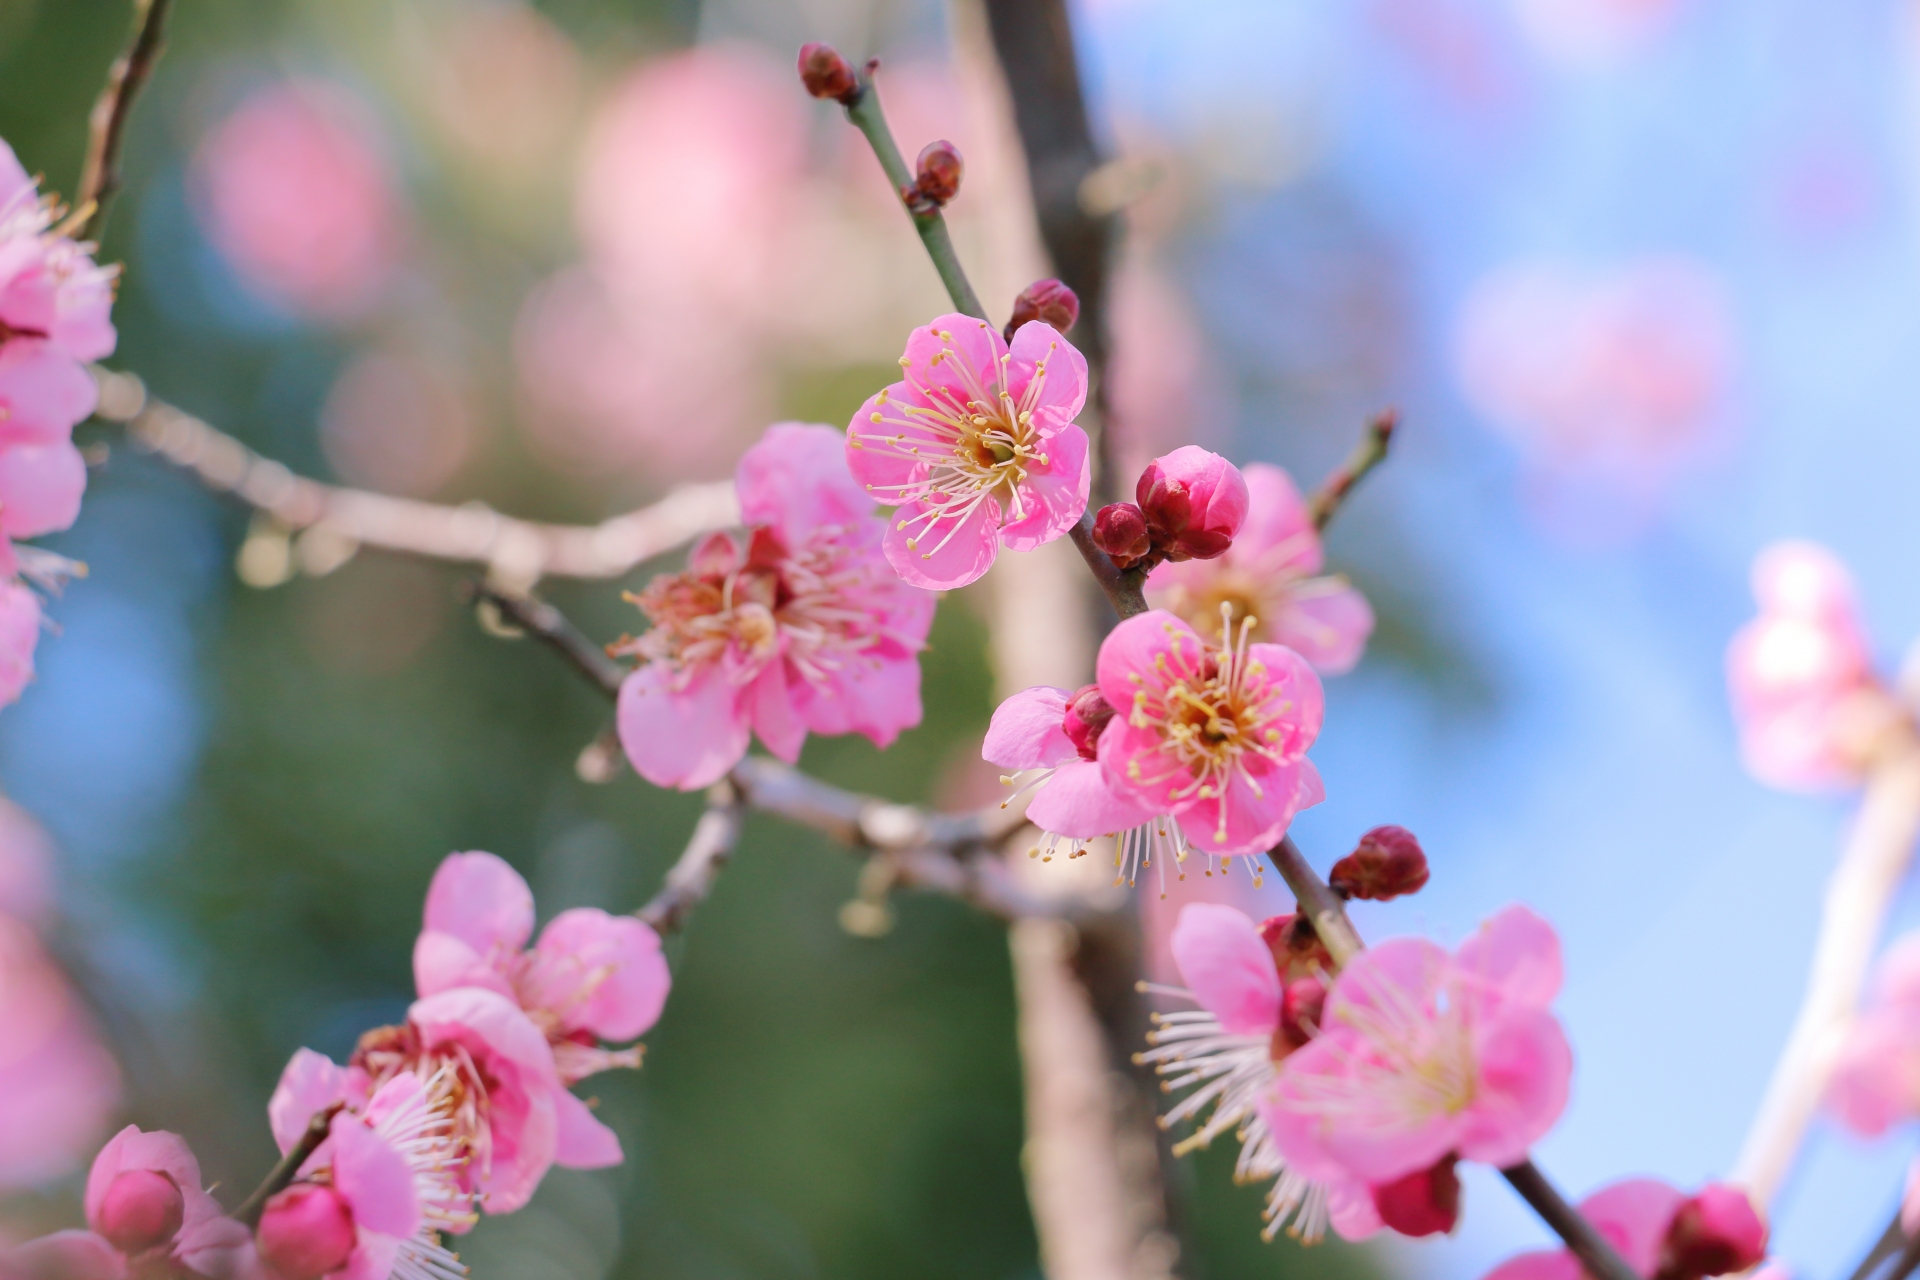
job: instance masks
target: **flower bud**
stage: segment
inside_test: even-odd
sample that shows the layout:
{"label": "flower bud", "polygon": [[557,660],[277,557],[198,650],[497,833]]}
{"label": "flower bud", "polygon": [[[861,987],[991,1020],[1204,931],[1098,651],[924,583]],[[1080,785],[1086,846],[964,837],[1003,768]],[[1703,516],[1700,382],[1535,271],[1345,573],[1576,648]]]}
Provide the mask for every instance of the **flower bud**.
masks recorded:
{"label": "flower bud", "polygon": [[1767,1228],[1744,1191],[1721,1184],[1709,1184],[1678,1208],[1662,1248],[1656,1280],[1692,1280],[1744,1271],[1765,1258],[1768,1235]]}
{"label": "flower bud", "polygon": [[1064,335],[1077,321],[1081,307],[1076,293],[1058,279],[1048,278],[1033,282],[1015,300],[1011,317],[1002,335],[1010,342],[1015,332],[1026,323],[1039,320]]}
{"label": "flower bud", "polygon": [[1353,852],[1336,862],[1329,874],[1329,884],[1336,892],[1349,899],[1384,901],[1416,892],[1428,882],[1430,875],[1427,859],[1416,837],[1403,827],[1384,824],[1364,834]]}
{"label": "flower bud", "polygon": [[107,1188],[98,1213],[97,1232],[122,1253],[132,1255],[169,1243],[181,1229],[184,1213],[184,1195],[171,1177],[157,1170],[133,1169],[118,1173]]}
{"label": "flower bud", "polygon": [[849,106],[859,93],[858,81],[853,68],[844,57],[828,44],[813,41],[803,45],[799,51],[798,68],[801,80],[808,93],[817,98],[835,100]]}
{"label": "flower bud", "polygon": [[1069,701],[1062,727],[1083,760],[1092,761],[1097,760],[1097,742],[1102,731],[1115,714],[1115,710],[1101,693],[1097,684],[1088,684],[1077,691]]}
{"label": "flower bud", "polygon": [[1094,543],[1111,557],[1118,568],[1129,568],[1150,555],[1152,548],[1146,517],[1141,508],[1131,503],[1114,503],[1101,508],[1096,515],[1093,536]]}
{"label": "flower bud", "polygon": [[1231,544],[1247,514],[1250,496],[1241,471],[1219,455],[1189,444],[1149,463],[1136,484],[1136,499],[1150,527],[1155,552],[1166,560],[1209,559],[1222,554]]}
{"label": "flower bud", "polygon": [[314,1280],[345,1268],[357,1244],[354,1217],[345,1199],[331,1187],[313,1183],[297,1183],[269,1199],[256,1230],[259,1254],[283,1280]]}
{"label": "flower bud", "polygon": [[944,206],[957,195],[963,172],[963,160],[953,144],[944,140],[937,140],[924,147],[918,157],[914,190],[920,199],[935,207]]}
{"label": "flower bud", "polygon": [[1268,946],[1283,980],[1298,976],[1311,976],[1317,972],[1332,973],[1335,968],[1331,956],[1319,938],[1310,920],[1304,914],[1293,913],[1267,918],[1260,926],[1261,933]]}
{"label": "flower bud", "polygon": [[1384,1224],[1402,1234],[1416,1237],[1450,1232],[1459,1219],[1461,1186],[1456,1171],[1457,1156],[1450,1154],[1432,1166],[1370,1189],[1377,1210]]}
{"label": "flower bud", "polygon": [[1288,1052],[1306,1045],[1318,1033],[1328,992],[1321,978],[1310,976],[1287,983],[1283,992],[1280,1022],[1275,1034],[1273,1058],[1277,1061]]}

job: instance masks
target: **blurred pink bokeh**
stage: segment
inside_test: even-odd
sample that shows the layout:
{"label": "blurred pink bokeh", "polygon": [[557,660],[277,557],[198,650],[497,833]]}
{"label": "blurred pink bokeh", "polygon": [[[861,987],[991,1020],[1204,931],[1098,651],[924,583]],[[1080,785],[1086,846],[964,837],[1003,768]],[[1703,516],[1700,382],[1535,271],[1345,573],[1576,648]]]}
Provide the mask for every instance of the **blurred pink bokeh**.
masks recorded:
{"label": "blurred pink bokeh", "polygon": [[471,408],[451,373],[424,359],[375,350],[356,357],[338,376],[321,411],[321,443],[328,460],[346,483],[397,494],[424,497],[439,491],[460,469],[472,451],[475,429]]}

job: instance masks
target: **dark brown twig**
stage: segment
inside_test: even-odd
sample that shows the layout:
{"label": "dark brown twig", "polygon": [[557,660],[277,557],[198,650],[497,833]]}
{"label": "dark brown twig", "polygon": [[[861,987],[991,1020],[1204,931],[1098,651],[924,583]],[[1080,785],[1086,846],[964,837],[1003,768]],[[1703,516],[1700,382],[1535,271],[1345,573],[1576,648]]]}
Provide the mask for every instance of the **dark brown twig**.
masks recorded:
{"label": "dark brown twig", "polygon": [[106,84],[91,111],[89,139],[80,184],[73,203],[76,210],[86,211],[79,239],[96,241],[103,230],[111,201],[122,185],[119,160],[132,107],[164,49],[164,28],[172,0],[135,0],[134,28],[128,46],[111,67]]}
{"label": "dark brown twig", "polygon": [[312,1116],[304,1133],[232,1215],[236,1220],[249,1227],[256,1225],[268,1200],[292,1183],[301,1168],[328,1136],[332,1119],[345,1106],[344,1102],[335,1102]]}
{"label": "dark brown twig", "polygon": [[1361,440],[1341,466],[1325,480],[1309,499],[1309,510],[1316,530],[1323,530],[1355,486],[1386,457],[1391,438],[1397,424],[1397,411],[1389,409],[1376,416],[1368,425]]}
{"label": "dark brown twig", "polygon": [[1077,523],[1070,531],[1070,535],[1101,589],[1120,618],[1124,620],[1144,612],[1148,609],[1143,593],[1145,574],[1137,570],[1122,570],[1112,560],[1093,540],[1094,512],[1090,504]]}
{"label": "dark brown twig", "polygon": [[696,826],[684,853],[666,875],[662,888],[635,914],[662,936],[679,931],[693,909],[707,897],[725,864],[730,860],[744,824],[744,812],[734,787],[724,780],[708,791],[707,808]]}
{"label": "dark brown twig", "polygon": [[1902,1222],[1901,1209],[1897,1209],[1880,1237],[1849,1276],[1849,1280],[1869,1280],[1888,1258],[1901,1253],[1908,1243]]}
{"label": "dark brown twig", "polygon": [[1529,1159],[1499,1172],[1581,1261],[1587,1275],[1598,1280],[1641,1280],[1636,1272],[1614,1248],[1561,1194]]}

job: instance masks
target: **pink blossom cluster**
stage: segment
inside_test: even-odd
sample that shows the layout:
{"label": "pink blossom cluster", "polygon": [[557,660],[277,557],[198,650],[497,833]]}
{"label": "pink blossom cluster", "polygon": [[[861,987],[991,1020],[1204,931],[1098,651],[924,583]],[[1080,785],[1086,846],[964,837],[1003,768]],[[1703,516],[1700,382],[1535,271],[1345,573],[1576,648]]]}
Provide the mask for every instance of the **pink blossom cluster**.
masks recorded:
{"label": "pink blossom cluster", "polygon": [[[1879,1138],[1900,1123],[1920,1118],[1920,933],[1909,933],[1895,942],[1882,959],[1875,975],[1871,1003],[1849,1028],[1837,1055],[1826,1098],[1827,1109],[1847,1128],[1862,1137]],[[1920,1229],[1920,1160],[1910,1168],[1901,1210],[1902,1224],[1910,1234]]]}
{"label": "pink blossom cluster", "polygon": [[643,660],[621,686],[617,711],[620,740],[637,773],[657,785],[697,790],[722,778],[745,753],[751,733],[780,758],[795,761],[808,733],[860,733],[883,747],[921,718],[919,651],[924,648],[934,609],[933,596],[897,576],[887,565],[886,523],[848,470],[841,434],[827,426],[776,423],[739,461],[735,481],[746,533],[714,533],[694,548],[685,572],[657,577],[633,600],[655,625],[641,636],[612,647]]}
{"label": "pink blossom cluster", "polygon": [[75,241],[56,222],[58,212],[4,141],[0,141],[0,706],[16,701],[33,674],[33,657],[41,625],[41,603],[26,579],[51,587],[71,571],[71,564],[40,550],[16,545],[18,541],[68,529],[77,517],[86,478],[85,462],[72,440],[73,428],[93,413],[98,390],[85,365],[112,352],[117,338],[110,319],[116,270],[95,265],[91,245]]}
{"label": "pink blossom cluster", "polygon": [[1910,714],[1875,674],[1850,575],[1835,555],[1814,543],[1788,541],[1766,547],[1754,561],[1751,578],[1760,613],[1734,636],[1727,654],[1728,683],[1743,757],[1750,771],[1762,781],[1784,788],[1827,788],[1857,784],[1878,752],[1911,730]]}

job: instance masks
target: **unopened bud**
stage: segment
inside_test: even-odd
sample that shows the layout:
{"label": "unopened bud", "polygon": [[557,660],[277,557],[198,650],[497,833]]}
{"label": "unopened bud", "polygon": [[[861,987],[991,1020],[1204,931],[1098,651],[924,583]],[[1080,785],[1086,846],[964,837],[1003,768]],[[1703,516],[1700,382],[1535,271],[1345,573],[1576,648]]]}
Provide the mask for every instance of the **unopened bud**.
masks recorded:
{"label": "unopened bud", "polygon": [[1130,503],[1114,503],[1101,508],[1095,518],[1093,537],[1095,544],[1111,558],[1117,567],[1125,569],[1148,557],[1152,550],[1152,542],[1145,514],[1140,507]]}
{"label": "unopened bud", "polygon": [[834,100],[850,106],[860,91],[854,68],[830,45],[818,41],[801,46],[798,58],[798,70],[804,87],[813,97]]}
{"label": "unopened bud", "polygon": [[1169,561],[1215,558],[1227,550],[1248,513],[1249,495],[1244,478],[1237,467],[1218,455],[1189,444],[1149,463],[1136,484],[1136,501],[1146,516],[1156,553]]}
{"label": "unopened bud", "polygon": [[1069,701],[1063,722],[1063,730],[1074,745],[1081,758],[1088,761],[1097,760],[1097,744],[1100,735],[1116,711],[1101,693],[1097,684],[1088,684],[1077,691]]}
{"label": "unopened bud", "polygon": [[1333,973],[1335,968],[1331,955],[1325,948],[1311,922],[1303,913],[1272,916],[1261,923],[1260,930],[1283,980],[1320,973]]}
{"label": "unopened bud", "polygon": [[956,196],[960,187],[964,166],[960,154],[953,144],[944,140],[937,140],[924,147],[918,156],[914,192],[924,202],[934,207],[944,206]]}
{"label": "unopened bud", "polygon": [[344,1198],[331,1187],[312,1183],[297,1183],[269,1199],[257,1227],[257,1244],[260,1256],[284,1280],[314,1280],[345,1268],[354,1251],[358,1239],[352,1212]]}
{"label": "unopened bud", "polygon": [[1416,892],[1428,882],[1430,873],[1428,861],[1416,837],[1400,826],[1382,825],[1364,834],[1353,852],[1336,862],[1329,873],[1329,886],[1342,896],[1351,899],[1385,901]]}
{"label": "unopened bud", "polygon": [[1678,1208],[1662,1248],[1656,1280],[1694,1280],[1744,1271],[1760,1262],[1766,1255],[1768,1230],[1745,1192],[1723,1184],[1709,1184]]}
{"label": "unopened bud", "polygon": [[1387,1183],[1371,1187],[1371,1193],[1377,1210],[1384,1224],[1402,1234],[1415,1237],[1448,1233],[1459,1219],[1461,1187],[1456,1170],[1457,1156],[1448,1155],[1432,1166]]}
{"label": "unopened bud", "polygon": [[1063,335],[1078,321],[1080,303],[1074,291],[1058,279],[1046,278],[1031,284],[1016,298],[1010,319],[1002,335],[1011,343],[1014,333],[1024,324],[1035,321],[1044,322]]}
{"label": "unopened bud", "polygon": [[[1274,1049],[1288,1052],[1306,1045],[1320,1030],[1328,990],[1321,978],[1309,976],[1287,983],[1283,992],[1280,1022],[1276,1031]],[[1274,1053],[1276,1060],[1285,1053]]]}
{"label": "unopened bud", "polygon": [[133,1169],[116,1174],[99,1205],[97,1232],[123,1254],[134,1255],[170,1242],[180,1230],[184,1214],[183,1192],[169,1175],[155,1170]]}

